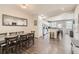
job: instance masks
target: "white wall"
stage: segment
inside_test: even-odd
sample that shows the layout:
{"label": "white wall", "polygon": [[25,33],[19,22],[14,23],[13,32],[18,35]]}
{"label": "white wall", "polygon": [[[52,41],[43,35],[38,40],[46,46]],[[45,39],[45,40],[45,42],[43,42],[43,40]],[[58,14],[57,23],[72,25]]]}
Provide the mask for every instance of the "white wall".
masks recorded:
{"label": "white wall", "polygon": [[[74,19],[75,23],[73,28],[74,32],[74,42],[77,40],[79,40],[79,5],[77,5],[74,12]],[[74,46],[73,47],[73,48],[74,53],[78,54],[77,53],[79,54],[79,48],[78,48]]]}
{"label": "white wall", "polygon": [[42,29],[43,29],[42,25],[44,24],[48,26],[49,25],[48,22],[44,21],[46,20],[40,16],[38,16],[38,22],[37,29],[37,33],[38,35],[37,36],[38,38],[43,36],[43,32]]}
{"label": "white wall", "polygon": [[[28,14],[25,13],[15,8],[10,6],[11,5],[5,6],[7,5],[0,5],[0,33],[8,32],[19,31],[25,31],[26,33],[30,32],[33,28],[33,17]],[[28,20],[28,26],[27,27],[23,26],[2,26],[2,14],[6,14],[9,15],[23,18],[28,19],[27,22]]]}
{"label": "white wall", "polygon": [[78,24],[79,21],[78,16],[79,18],[78,14],[79,16],[79,5],[78,5],[75,10],[74,13],[74,20],[75,22],[73,30],[74,30],[74,38],[77,40],[79,40],[79,22]]}

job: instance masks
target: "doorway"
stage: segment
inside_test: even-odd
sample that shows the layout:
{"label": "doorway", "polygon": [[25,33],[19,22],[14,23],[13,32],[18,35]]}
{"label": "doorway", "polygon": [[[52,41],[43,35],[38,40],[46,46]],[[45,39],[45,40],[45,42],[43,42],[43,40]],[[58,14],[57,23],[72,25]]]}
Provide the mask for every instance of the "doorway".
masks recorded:
{"label": "doorway", "polygon": [[42,25],[42,29],[43,33],[42,31],[43,37],[43,39],[48,39],[48,26],[44,24]]}

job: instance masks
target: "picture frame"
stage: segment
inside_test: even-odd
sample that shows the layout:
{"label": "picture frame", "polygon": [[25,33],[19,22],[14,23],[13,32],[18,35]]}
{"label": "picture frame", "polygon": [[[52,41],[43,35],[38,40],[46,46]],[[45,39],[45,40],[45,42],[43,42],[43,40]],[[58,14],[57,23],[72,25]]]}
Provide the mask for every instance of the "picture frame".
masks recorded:
{"label": "picture frame", "polygon": [[37,20],[34,20],[34,25],[37,26]]}

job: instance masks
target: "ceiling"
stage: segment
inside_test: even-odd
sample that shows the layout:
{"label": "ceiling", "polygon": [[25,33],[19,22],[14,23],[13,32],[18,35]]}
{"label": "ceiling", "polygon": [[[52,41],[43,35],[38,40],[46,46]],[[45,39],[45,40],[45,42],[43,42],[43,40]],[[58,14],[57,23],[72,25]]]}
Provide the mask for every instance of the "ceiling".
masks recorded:
{"label": "ceiling", "polygon": [[[55,16],[62,13],[72,11],[70,12],[74,11],[74,10],[76,6],[75,4],[30,4],[27,6],[28,7],[24,9],[20,8],[20,9],[25,12],[33,15],[34,16],[40,15],[43,14],[43,15],[51,17],[51,16]],[[19,6],[18,5],[18,7],[19,7]]]}
{"label": "ceiling", "polygon": [[[73,11],[74,11],[74,10],[76,6],[75,4],[30,4],[26,7],[28,8],[21,8],[19,4],[18,5],[16,4],[13,4],[9,5],[2,5],[3,6],[9,6],[11,8],[15,8],[25,13],[35,16],[41,15],[42,14],[49,17],[58,15],[59,14],[66,12]],[[1,5],[0,5],[0,6],[1,6]]]}

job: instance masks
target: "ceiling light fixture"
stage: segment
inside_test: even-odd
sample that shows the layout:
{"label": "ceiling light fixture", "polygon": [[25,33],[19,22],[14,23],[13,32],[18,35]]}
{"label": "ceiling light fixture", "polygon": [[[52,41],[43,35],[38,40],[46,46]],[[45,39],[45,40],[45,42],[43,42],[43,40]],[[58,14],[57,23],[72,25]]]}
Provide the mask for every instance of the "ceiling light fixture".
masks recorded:
{"label": "ceiling light fixture", "polygon": [[26,8],[28,7],[28,4],[21,4],[20,7],[25,9]]}

